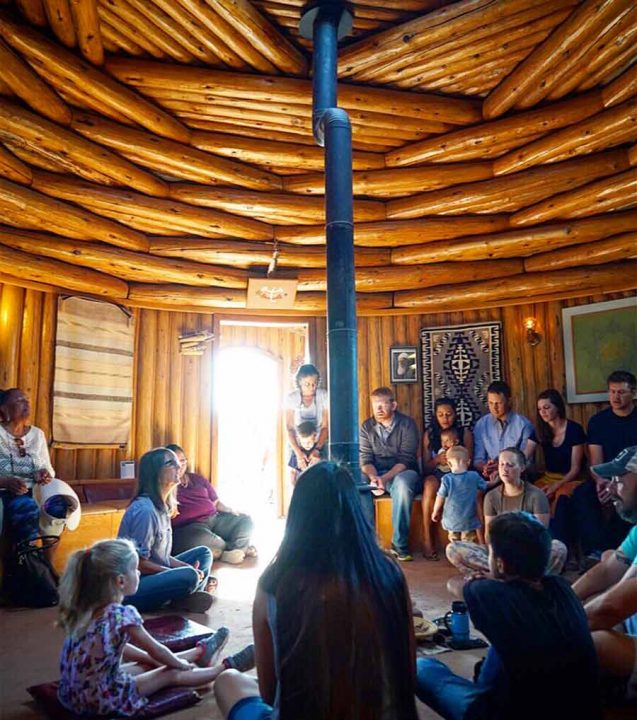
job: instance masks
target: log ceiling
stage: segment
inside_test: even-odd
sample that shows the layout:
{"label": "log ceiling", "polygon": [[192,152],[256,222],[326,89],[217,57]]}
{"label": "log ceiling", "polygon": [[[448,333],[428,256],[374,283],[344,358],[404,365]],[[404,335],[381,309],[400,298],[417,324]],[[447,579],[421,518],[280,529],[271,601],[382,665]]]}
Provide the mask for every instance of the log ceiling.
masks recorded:
{"label": "log ceiling", "polygon": [[[319,314],[325,311],[324,202],[323,152],[311,139],[311,50],[296,30],[304,0],[0,0],[0,279],[40,291],[87,293],[133,306],[184,311],[245,308],[248,278],[264,275],[276,250],[280,275],[299,278],[296,313]],[[353,128],[354,207],[358,298],[360,314],[440,313],[637,289],[637,6],[633,0],[362,0],[354,2],[354,29],[339,57],[339,104],[349,112]]]}

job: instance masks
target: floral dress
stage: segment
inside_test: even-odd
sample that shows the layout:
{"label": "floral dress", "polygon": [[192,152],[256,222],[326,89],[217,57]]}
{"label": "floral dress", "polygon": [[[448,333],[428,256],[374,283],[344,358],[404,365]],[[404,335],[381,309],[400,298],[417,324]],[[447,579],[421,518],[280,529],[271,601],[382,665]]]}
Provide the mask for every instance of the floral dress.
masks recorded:
{"label": "floral dress", "polygon": [[113,713],[126,716],[134,715],[145,706],[147,700],[139,693],[133,676],[119,668],[125,644],[129,641],[129,627],[142,625],[143,621],[135,607],[114,603],[107,606],[100,617],[92,621],[83,635],[79,637],[67,636],[63,645],[60,663],[61,677],[58,690],[59,701],[68,709],[77,714],[107,715]]}

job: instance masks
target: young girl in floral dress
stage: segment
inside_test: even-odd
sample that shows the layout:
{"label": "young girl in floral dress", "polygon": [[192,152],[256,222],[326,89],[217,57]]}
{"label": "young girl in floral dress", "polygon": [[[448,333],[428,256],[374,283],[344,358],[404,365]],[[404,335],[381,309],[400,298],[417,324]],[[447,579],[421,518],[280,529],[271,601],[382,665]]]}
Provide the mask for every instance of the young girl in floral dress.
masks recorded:
{"label": "young girl in floral dress", "polygon": [[200,686],[210,683],[227,667],[245,671],[254,666],[253,645],[215,665],[214,661],[228,639],[229,631],[223,626],[193,649],[176,654],[150,636],[143,626],[142,618],[133,606],[121,604],[124,597],[134,594],[139,583],[138,556],[134,546],[129,540],[99,541],[89,549],[77,551],[70,559],[60,585],[60,623],[66,634],[61,656],[61,676],[58,692],[59,701],[68,709],[79,714],[107,715],[113,713],[128,716],[134,715],[146,705],[148,696],[167,686]]}

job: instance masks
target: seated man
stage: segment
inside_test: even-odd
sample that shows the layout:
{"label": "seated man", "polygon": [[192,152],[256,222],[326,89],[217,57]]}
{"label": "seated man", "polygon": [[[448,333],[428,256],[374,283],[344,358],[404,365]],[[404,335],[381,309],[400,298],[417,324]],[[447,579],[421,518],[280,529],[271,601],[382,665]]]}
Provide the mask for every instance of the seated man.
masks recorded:
{"label": "seated man", "polygon": [[508,384],[502,381],[494,381],[487,387],[487,396],[489,412],[478,420],[473,430],[474,442],[474,451],[473,462],[476,469],[486,477],[493,480],[497,478],[498,460],[499,453],[505,448],[514,447],[522,451],[528,463],[532,461],[537,442],[533,425],[528,418],[511,410],[511,390]]}
{"label": "seated man", "polygon": [[173,531],[173,552],[177,554],[199,546],[204,546],[210,548],[214,559],[233,564],[242,563],[246,556],[255,558],[257,551],[249,542],[253,524],[249,515],[238,513],[220,501],[211,483],[199,474],[187,472],[187,461],[184,451],[179,445],[171,444],[165,447],[176,454],[180,464],[177,497],[179,513],[172,519]]}
{"label": "seated man", "polygon": [[600,719],[601,715],[597,667],[594,648],[583,609],[566,581],[560,577],[544,575],[550,551],[551,539],[547,529],[528,513],[508,512],[495,518],[490,527],[489,565],[494,579],[475,577],[464,586],[464,595],[473,624],[492,643],[475,683],[455,674],[440,661],[428,658],[418,659],[416,695],[443,717],[449,719],[496,720],[525,719],[562,720],[569,718]]}
{"label": "seated man", "polygon": [[[572,589],[583,602],[595,645],[602,674],[616,677],[626,681],[626,699],[637,700],[637,445],[624,449],[613,461],[592,467],[597,476],[614,480],[611,489],[616,490],[615,508],[622,518],[634,525],[618,550],[605,552],[603,560],[575,582]],[[616,630],[617,626],[623,624],[623,632]]]}
{"label": "seated man", "polygon": [[371,395],[373,416],[363,423],[360,433],[360,462],[362,473],[368,477],[370,484],[376,488],[381,495],[384,490],[392,497],[392,515],[393,531],[391,552],[400,561],[412,561],[408,540],[413,497],[422,491],[423,481],[418,470],[417,454],[419,442],[419,432],[413,419],[397,411],[397,404],[390,388],[381,387],[374,390]]}

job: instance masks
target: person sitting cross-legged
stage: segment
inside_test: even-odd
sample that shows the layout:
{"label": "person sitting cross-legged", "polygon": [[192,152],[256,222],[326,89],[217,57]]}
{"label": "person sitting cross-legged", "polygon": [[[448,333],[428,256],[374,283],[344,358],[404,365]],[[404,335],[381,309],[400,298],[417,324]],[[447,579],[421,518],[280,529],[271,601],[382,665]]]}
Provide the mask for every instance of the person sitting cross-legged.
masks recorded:
{"label": "person sitting cross-legged", "polygon": [[231,564],[241,564],[246,557],[256,557],[257,551],[249,542],[253,526],[250,516],[240,513],[225,505],[218,497],[211,483],[201,475],[187,472],[187,459],[183,449],[178,444],[169,444],[167,448],[175,453],[179,461],[177,496],[179,513],[172,518],[173,534],[173,551],[179,553],[198,546],[209,547],[214,559]]}
{"label": "person sitting cross-legged", "polygon": [[474,682],[453,673],[444,663],[432,658],[419,658],[417,666],[417,696],[444,718],[480,720],[563,720],[570,718],[598,720],[602,717],[596,656],[583,608],[566,581],[560,577],[545,575],[552,540],[545,526],[527,512],[509,512],[494,518],[490,528],[489,564],[492,577],[474,577],[464,587],[464,597],[474,626],[485,635],[491,646]]}
{"label": "person sitting cross-legged", "polygon": [[409,561],[413,560],[409,547],[409,531],[413,499],[423,489],[423,481],[418,470],[417,454],[419,442],[419,432],[413,419],[397,411],[397,404],[390,388],[382,387],[374,390],[371,395],[373,416],[364,422],[360,431],[360,463],[362,473],[367,476],[374,494],[389,493],[392,499],[392,515],[393,531],[391,552],[400,561]]}

